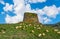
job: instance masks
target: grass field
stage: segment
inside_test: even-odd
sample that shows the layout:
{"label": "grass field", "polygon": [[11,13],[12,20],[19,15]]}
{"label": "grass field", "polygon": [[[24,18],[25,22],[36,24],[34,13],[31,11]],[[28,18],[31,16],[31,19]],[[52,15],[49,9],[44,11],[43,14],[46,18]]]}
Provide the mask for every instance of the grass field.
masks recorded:
{"label": "grass field", "polygon": [[45,26],[41,24],[33,24],[29,23],[31,24],[27,23],[20,23],[16,24],[0,24],[0,39],[60,39],[60,29],[55,29],[54,27],[50,26]]}

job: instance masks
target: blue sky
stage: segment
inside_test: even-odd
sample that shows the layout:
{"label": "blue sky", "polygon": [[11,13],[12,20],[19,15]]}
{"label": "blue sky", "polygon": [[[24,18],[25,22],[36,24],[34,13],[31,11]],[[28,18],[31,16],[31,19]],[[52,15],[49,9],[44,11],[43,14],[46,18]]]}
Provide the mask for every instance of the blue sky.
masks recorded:
{"label": "blue sky", "polygon": [[17,23],[23,21],[23,18],[24,12],[32,12],[33,14],[33,12],[37,14],[38,14],[39,22],[40,22],[44,24],[53,24],[59,22],[60,22],[60,0],[0,0],[0,24],[7,23]]}

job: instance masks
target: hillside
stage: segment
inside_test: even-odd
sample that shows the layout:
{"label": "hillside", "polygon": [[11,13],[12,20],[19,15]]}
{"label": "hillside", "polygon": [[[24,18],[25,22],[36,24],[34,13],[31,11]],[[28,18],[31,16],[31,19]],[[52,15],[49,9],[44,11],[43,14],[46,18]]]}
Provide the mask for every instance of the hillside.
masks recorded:
{"label": "hillside", "polygon": [[[60,29],[56,28],[55,28],[51,26],[44,25],[38,22],[37,16],[36,17],[36,18],[35,17],[33,18],[35,19],[37,20],[36,22],[34,19],[32,22],[28,22],[27,20],[25,22],[25,20],[22,22],[14,24],[0,24],[0,39],[60,39]],[[36,16],[34,15],[32,15],[32,16]],[[32,20],[32,18],[31,16],[31,20]],[[23,18],[26,19],[28,18]],[[28,21],[29,20],[30,20],[29,18]],[[32,13],[31,12],[31,14],[32,14]],[[29,17],[29,16],[28,15],[28,17]],[[37,22],[39,23],[36,23]]]}

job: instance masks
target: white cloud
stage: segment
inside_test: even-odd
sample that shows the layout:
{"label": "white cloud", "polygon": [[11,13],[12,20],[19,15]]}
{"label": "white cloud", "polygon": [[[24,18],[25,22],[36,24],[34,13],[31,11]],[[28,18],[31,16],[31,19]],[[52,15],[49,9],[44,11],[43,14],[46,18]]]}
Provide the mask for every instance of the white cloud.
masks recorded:
{"label": "white cloud", "polygon": [[46,2],[48,0],[38,0],[38,2]]}
{"label": "white cloud", "polygon": [[6,3],[2,0],[0,0],[0,3],[4,5]]}
{"label": "white cloud", "polygon": [[28,4],[26,6],[26,11],[24,12],[28,12],[37,13],[36,10],[33,9],[32,11],[31,6],[32,5]]}
{"label": "white cloud", "polygon": [[56,18],[56,15],[59,14],[58,8],[54,5],[52,6],[45,6],[43,9],[47,16],[49,17]]}
{"label": "white cloud", "polygon": [[28,0],[28,2],[32,3],[36,3],[38,1],[36,0]]}
{"label": "white cloud", "polygon": [[46,17],[42,20],[44,20],[44,23],[48,23],[52,21],[52,20]]}
{"label": "white cloud", "polygon": [[29,11],[27,12],[31,11],[31,7],[30,4],[27,4],[26,7],[26,11]]}
{"label": "white cloud", "polygon": [[43,9],[36,9],[36,12],[40,15],[45,15],[45,11],[44,13]]}
{"label": "white cloud", "polygon": [[6,23],[17,23],[22,21],[23,20],[23,16],[19,15],[11,17],[12,16],[7,15],[5,19],[6,21]]}
{"label": "white cloud", "polygon": [[[37,9],[36,12],[38,13],[39,21],[42,23],[48,23],[52,21],[52,19],[49,19],[51,18],[55,19],[56,17],[60,12],[60,8],[58,6],[58,8],[54,5],[50,6],[46,6],[42,9]],[[43,15],[46,15],[47,17],[43,17]],[[49,18],[47,18],[48,16]]]}
{"label": "white cloud", "polygon": [[5,7],[3,7],[4,11],[8,12],[9,11],[13,11],[13,5],[9,5],[9,3],[6,3]]}
{"label": "white cloud", "polygon": [[[14,4],[13,8],[14,6],[14,14],[15,12],[16,16],[10,17],[8,14],[5,19],[6,21],[6,23],[16,23],[22,21],[23,21],[23,17],[25,10],[24,0],[13,0]],[[10,10],[9,8],[8,10]],[[9,20],[8,21],[8,19],[9,19]]]}
{"label": "white cloud", "polygon": [[14,9],[16,14],[24,14],[25,8],[24,0],[13,0],[14,4]]}
{"label": "white cloud", "polygon": [[42,3],[48,1],[46,0],[28,0],[28,3],[35,3],[39,2]]}
{"label": "white cloud", "polygon": [[5,12],[1,12],[1,14],[5,14]]}
{"label": "white cloud", "polygon": [[41,23],[45,22],[43,20],[44,17],[43,17],[38,14],[38,19],[40,23]]}

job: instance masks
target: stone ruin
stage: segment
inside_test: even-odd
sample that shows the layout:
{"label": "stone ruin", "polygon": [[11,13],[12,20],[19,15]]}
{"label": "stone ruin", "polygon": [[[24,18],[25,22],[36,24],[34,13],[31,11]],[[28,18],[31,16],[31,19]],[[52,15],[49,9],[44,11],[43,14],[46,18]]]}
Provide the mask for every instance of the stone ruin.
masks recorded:
{"label": "stone ruin", "polygon": [[32,23],[39,23],[37,14],[33,13],[26,12],[24,15],[24,17],[23,22]]}

